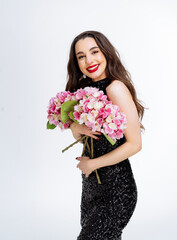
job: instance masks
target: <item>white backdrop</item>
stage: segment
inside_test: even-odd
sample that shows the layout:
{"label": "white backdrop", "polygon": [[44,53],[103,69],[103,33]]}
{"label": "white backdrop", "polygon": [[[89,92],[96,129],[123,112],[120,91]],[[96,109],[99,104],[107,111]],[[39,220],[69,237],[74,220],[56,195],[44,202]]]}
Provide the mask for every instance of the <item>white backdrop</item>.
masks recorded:
{"label": "white backdrop", "polygon": [[0,156],[0,240],[56,240],[60,239],[73,240],[79,235],[80,226],[81,171],[75,167],[77,163],[75,157],[81,155],[81,143],[62,154],[61,150],[74,141],[70,131],[61,132],[58,128],[52,131],[46,129],[48,100],[60,91],[64,90],[66,82],[66,68],[70,45],[75,36],[83,31],[90,30],[99,31],[106,35],[120,53],[122,61],[131,74],[137,91],[138,97],[144,101],[149,110],[145,111],[143,122],[146,128],[143,138],[143,147],[141,151],[130,159],[137,184],[139,193],[137,207],[131,220],[125,229],[123,235],[123,240],[177,240],[176,224],[177,202],[176,146],[175,139],[177,117],[175,104],[177,99],[176,95],[177,87],[176,74],[177,48],[177,2],[173,0],[109,0],[87,1],[77,0],[73,1],[47,0],[0,0],[0,127],[1,145]]}

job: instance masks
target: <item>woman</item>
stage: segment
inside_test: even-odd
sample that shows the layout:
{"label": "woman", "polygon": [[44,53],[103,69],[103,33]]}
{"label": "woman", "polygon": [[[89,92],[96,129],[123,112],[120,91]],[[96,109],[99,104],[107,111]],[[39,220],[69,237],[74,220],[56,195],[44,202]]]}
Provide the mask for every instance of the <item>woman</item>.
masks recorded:
{"label": "woman", "polygon": [[[78,139],[83,135],[88,135],[94,139],[94,158],[91,158],[87,148],[84,155],[76,158],[79,162],[77,166],[82,172],[82,188],[81,211],[81,224],[82,228],[77,240],[107,240],[109,239],[120,240],[123,228],[126,226],[134,211],[137,201],[137,189],[130,163],[128,158],[141,150],[142,143],[141,136],[141,129],[145,129],[139,120],[143,118],[144,108],[137,98],[135,89],[131,80],[130,75],[125,69],[120,60],[119,54],[106,37],[102,33],[94,31],[87,31],[78,35],[73,41],[71,45],[70,54],[68,65],[68,81],[65,90],[74,91],[82,87],[89,86],[96,87],[103,91],[112,103],[118,105],[121,112],[125,113],[127,121],[124,137],[116,141],[116,144],[112,146],[106,138],[98,132],[92,132],[91,129],[83,125],[73,122],[70,127],[75,138]],[[94,170],[97,170],[101,180],[101,184],[98,184]]]}

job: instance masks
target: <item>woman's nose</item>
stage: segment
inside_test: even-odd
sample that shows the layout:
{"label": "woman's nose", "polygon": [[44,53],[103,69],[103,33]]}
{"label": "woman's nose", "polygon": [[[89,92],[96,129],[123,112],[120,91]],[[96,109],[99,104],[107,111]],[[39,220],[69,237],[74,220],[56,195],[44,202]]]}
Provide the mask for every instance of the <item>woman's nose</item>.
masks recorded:
{"label": "woman's nose", "polygon": [[86,63],[88,64],[92,63],[93,60],[91,56],[86,56]]}

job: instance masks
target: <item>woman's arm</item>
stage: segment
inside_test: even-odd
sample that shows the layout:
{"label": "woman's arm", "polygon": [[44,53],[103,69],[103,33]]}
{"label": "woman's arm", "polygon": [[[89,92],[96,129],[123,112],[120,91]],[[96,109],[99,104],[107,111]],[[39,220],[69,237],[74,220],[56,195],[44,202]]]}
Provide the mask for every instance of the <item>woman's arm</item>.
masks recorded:
{"label": "woman's arm", "polygon": [[109,100],[114,104],[118,105],[120,109],[121,112],[125,113],[127,119],[127,123],[126,125],[127,127],[124,134],[126,139],[126,142],[119,147],[106,154],[94,159],[93,160],[92,164],[94,164],[94,170],[105,166],[113,165],[122,161],[126,159],[140,151],[142,147],[141,132],[139,118],[138,113],[136,107],[129,90],[128,89],[125,84],[120,81],[116,80],[114,80],[107,88],[107,95]]}

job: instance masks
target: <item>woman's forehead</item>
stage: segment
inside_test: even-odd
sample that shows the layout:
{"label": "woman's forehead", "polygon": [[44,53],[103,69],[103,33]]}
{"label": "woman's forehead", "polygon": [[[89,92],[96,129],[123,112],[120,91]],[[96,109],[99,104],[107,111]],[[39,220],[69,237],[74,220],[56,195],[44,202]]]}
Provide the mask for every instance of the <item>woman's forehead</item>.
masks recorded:
{"label": "woman's forehead", "polygon": [[81,39],[77,42],[75,46],[75,50],[76,54],[81,51],[82,52],[88,51],[92,48],[96,46],[98,47],[98,46],[94,38],[90,37],[86,37],[85,39]]}

